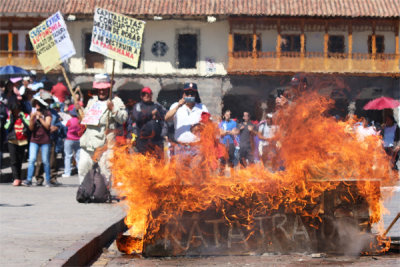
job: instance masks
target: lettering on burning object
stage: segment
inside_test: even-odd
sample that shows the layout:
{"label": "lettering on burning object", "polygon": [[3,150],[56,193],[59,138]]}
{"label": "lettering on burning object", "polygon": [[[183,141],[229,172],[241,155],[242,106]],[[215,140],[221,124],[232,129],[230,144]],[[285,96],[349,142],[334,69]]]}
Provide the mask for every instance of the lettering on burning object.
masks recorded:
{"label": "lettering on burning object", "polygon": [[227,227],[224,235],[220,233],[222,228],[227,222],[224,218],[201,221],[196,213],[192,217],[185,219],[185,223],[170,223],[166,225],[164,236],[164,250],[171,246],[175,246],[182,251],[186,251],[192,248],[201,246],[205,248],[213,247],[217,248],[224,247],[231,248],[236,244],[241,245],[246,250],[252,250],[251,246],[247,241],[250,235],[259,236],[263,241],[267,238],[271,239],[280,240],[280,236],[292,241],[301,240],[311,242],[309,231],[314,231],[314,228],[307,229],[303,222],[302,218],[298,215],[294,215],[290,221],[287,214],[277,214],[269,216],[254,217],[255,223],[249,234],[245,234],[244,227],[237,221],[232,221]]}

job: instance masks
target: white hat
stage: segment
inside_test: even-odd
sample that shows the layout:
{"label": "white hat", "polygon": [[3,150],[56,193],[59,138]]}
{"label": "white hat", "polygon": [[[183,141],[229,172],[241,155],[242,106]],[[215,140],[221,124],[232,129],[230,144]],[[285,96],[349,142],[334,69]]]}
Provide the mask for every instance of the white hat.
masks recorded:
{"label": "white hat", "polygon": [[109,75],[107,74],[97,74],[94,76],[93,87],[93,88],[98,89],[106,89],[111,87],[111,79]]}
{"label": "white hat", "polygon": [[42,104],[42,105],[47,107],[48,106],[48,102],[47,104],[40,96],[34,96],[33,99],[32,103],[35,99],[36,100]]}
{"label": "white hat", "polygon": [[23,76],[23,81],[30,81],[30,77],[29,76],[25,76],[24,78]]}

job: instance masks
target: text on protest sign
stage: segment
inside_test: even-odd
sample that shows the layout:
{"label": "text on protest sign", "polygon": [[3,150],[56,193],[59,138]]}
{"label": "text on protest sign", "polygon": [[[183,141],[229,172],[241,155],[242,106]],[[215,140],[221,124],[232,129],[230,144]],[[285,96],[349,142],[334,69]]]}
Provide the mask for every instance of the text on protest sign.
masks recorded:
{"label": "text on protest sign", "polygon": [[64,61],[76,54],[75,49],[71,40],[64,20],[62,15],[59,11],[31,30],[29,33],[30,40],[36,52],[38,58],[45,72],[47,72]]}
{"label": "text on protest sign", "polygon": [[116,13],[99,8],[95,8],[94,21],[90,50],[130,65],[134,67],[138,67],[138,60],[140,55],[140,51],[142,43],[142,39],[145,23],[144,21],[138,20]]}
{"label": "text on protest sign", "polygon": [[92,125],[96,126],[99,125],[100,119],[102,115],[105,111],[107,108],[106,102],[104,101],[97,101],[90,107],[88,111],[83,118],[81,123],[87,125]]}

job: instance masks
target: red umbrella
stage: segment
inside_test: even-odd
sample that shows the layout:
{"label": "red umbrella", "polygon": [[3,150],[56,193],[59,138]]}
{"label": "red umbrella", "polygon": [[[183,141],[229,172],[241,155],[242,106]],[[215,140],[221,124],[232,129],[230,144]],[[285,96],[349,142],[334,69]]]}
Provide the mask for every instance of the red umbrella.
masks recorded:
{"label": "red umbrella", "polygon": [[365,110],[375,110],[392,109],[397,107],[400,106],[400,102],[394,99],[387,97],[380,97],[378,98],[370,101],[362,108]]}

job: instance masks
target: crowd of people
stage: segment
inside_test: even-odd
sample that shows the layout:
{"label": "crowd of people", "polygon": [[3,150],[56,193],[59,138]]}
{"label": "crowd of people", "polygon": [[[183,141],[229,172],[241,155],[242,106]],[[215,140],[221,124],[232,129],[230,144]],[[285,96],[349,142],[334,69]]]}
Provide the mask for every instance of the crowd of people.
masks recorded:
{"label": "crowd of people", "polygon": [[[36,81],[36,74],[32,71],[31,76],[10,78],[3,86],[0,100],[1,154],[5,143],[9,152],[14,186],[32,186],[34,177],[38,186],[45,184],[48,188],[59,184],[57,157],[61,152],[64,161],[64,172],[61,177],[69,177],[77,172],[80,183],[98,160],[101,173],[109,180],[111,176],[109,163],[117,136],[124,136],[132,146],[132,153],[150,154],[161,159],[165,157],[164,144],[170,144],[169,155],[192,155],[197,153],[196,144],[199,140],[198,125],[205,118],[211,118],[207,108],[200,100],[197,84],[192,82],[184,84],[181,97],[167,109],[153,100],[153,93],[150,87],[144,87],[140,93],[140,100],[128,111],[122,100],[112,92],[113,82],[107,74],[96,74],[92,86],[96,93],[88,101],[86,105],[79,87],[70,90],[64,85],[62,77],[54,86],[46,86],[46,81]],[[243,112],[241,119],[234,119],[230,110],[226,108],[218,122],[219,131],[218,136],[221,146],[225,148],[226,156],[219,157],[221,169],[238,166],[245,167],[256,162],[262,162],[264,166],[273,169],[273,161],[279,146],[272,141],[277,128],[272,123],[273,113],[265,113],[261,121],[250,121],[251,115],[249,111]],[[390,115],[382,132],[385,150],[389,154],[398,155],[400,134],[399,127]],[[304,76],[294,76],[289,85],[297,90],[305,90],[308,82]],[[280,93],[276,99],[276,108],[282,107],[288,104],[288,96]],[[28,154],[28,169],[26,177],[22,175],[22,165]],[[173,126],[173,135],[169,132],[171,123]]]}

